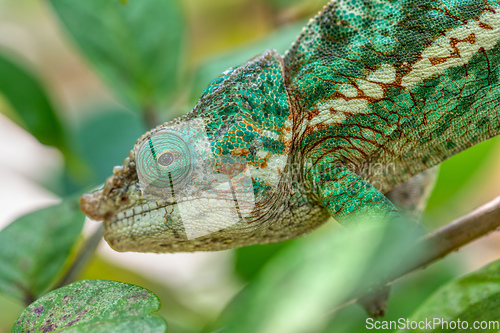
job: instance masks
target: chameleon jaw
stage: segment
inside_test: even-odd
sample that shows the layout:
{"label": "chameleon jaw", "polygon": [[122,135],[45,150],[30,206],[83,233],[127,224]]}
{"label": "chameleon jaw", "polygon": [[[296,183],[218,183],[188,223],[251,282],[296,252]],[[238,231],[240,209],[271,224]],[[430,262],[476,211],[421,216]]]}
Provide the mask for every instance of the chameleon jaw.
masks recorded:
{"label": "chameleon jaw", "polygon": [[[178,240],[183,237],[172,227],[179,218],[174,204],[168,204],[156,202],[154,202],[136,206],[119,212],[104,220],[105,228],[104,237],[111,247],[118,251],[138,251],[136,242],[142,243],[141,239],[150,239],[151,245],[156,244],[155,240],[151,241],[151,237],[162,235],[163,240],[159,247],[169,248],[169,244],[174,243],[168,239],[170,238]],[[157,252],[170,252],[168,251],[154,251]],[[129,241],[134,239],[134,242]]]}
{"label": "chameleon jaw", "polygon": [[[190,197],[180,203],[151,202],[124,210],[104,220],[105,228],[104,237],[111,247],[118,251],[165,252],[183,252],[220,250],[233,247],[231,237],[233,224],[244,223],[248,231],[254,227],[228,214],[225,210],[234,201],[226,199],[216,200],[209,198]],[[218,243],[218,249],[214,249],[214,243]]]}

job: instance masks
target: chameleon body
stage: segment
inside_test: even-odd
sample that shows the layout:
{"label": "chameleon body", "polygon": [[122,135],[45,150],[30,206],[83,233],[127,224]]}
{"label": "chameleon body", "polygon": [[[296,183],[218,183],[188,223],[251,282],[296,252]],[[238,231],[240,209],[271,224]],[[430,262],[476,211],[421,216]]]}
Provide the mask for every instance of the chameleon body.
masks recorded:
{"label": "chameleon body", "polygon": [[[402,220],[399,212],[385,194],[451,156],[500,133],[500,0],[422,0],[380,1],[339,0],[330,3],[308,24],[284,56],[271,50],[223,73],[206,88],[193,110],[185,116],[161,125],[141,136],[121,167],[116,167],[101,190],[82,196],[81,209],[93,219],[104,220],[106,241],[117,251],[164,252],[222,250],[251,244],[276,242],[297,237],[314,229],[331,217],[344,224],[352,223],[362,217]],[[228,186],[214,189],[213,175],[228,180]],[[189,231],[182,221],[187,215],[194,224]],[[243,199],[234,196],[235,190],[244,189]],[[235,206],[237,214],[224,213]],[[201,232],[191,238],[192,229]]]}

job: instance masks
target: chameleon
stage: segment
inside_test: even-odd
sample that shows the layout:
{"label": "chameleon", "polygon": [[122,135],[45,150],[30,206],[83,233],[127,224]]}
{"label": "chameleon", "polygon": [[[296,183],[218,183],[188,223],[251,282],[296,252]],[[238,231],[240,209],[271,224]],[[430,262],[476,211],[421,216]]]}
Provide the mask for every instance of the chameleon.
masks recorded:
{"label": "chameleon", "polygon": [[102,188],[81,196],[81,210],[93,220],[103,220],[105,240],[117,251],[166,252],[218,251],[248,245],[283,241],[304,235],[317,228],[331,217],[345,226],[376,219],[397,223],[406,219],[399,206],[418,211],[431,186],[435,167],[444,160],[500,133],[500,0],[337,0],[328,3],[305,27],[284,55],[270,49],[240,65],[228,69],[208,85],[190,113],[150,130],[139,138],[121,166],[116,166]]}

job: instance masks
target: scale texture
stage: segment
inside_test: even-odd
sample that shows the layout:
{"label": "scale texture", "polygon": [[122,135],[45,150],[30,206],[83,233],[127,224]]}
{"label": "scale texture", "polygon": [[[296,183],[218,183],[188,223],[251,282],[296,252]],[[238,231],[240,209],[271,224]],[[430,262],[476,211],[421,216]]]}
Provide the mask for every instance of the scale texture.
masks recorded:
{"label": "scale texture", "polygon": [[[418,175],[457,153],[500,133],[500,1],[447,1],[409,0],[403,1],[340,0],[330,3],[310,21],[284,56],[269,50],[241,65],[227,70],[206,88],[193,110],[185,116],[159,126],[143,135],[120,167],[116,167],[102,190],[82,196],[81,209],[93,219],[104,221],[106,241],[116,250],[147,252],[211,251],[261,243],[276,242],[297,237],[313,230],[331,217],[345,225],[364,219],[402,220],[400,212],[385,194],[402,188]],[[430,177],[420,175],[422,188],[427,188]]]}

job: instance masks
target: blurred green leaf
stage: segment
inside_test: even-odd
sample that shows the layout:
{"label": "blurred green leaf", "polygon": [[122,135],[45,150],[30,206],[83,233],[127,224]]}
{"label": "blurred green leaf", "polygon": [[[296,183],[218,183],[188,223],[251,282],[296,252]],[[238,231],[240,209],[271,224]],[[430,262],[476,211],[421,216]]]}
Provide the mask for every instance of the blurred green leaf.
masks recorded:
{"label": "blurred green leaf", "polygon": [[94,110],[79,121],[80,125],[77,130],[76,137],[81,148],[81,158],[85,160],[92,170],[93,176],[89,183],[96,184],[102,183],[107,177],[111,175],[113,166],[117,165],[121,165],[138,138],[146,131],[141,119],[138,115],[123,109],[105,107]]}
{"label": "blurred green leaf", "polygon": [[266,0],[265,3],[265,4],[270,5],[277,8],[278,9],[282,9],[287,8],[293,5],[303,2],[302,0]]}
{"label": "blurred green leaf", "polygon": [[29,301],[37,298],[44,293],[61,271],[83,227],[84,216],[80,211],[77,198],[65,200],[60,204],[48,207],[25,215],[13,222],[0,232],[0,292],[24,301]]}
{"label": "blurred green leaf", "polygon": [[[282,12],[298,6],[304,7],[306,6],[314,8],[316,12],[322,8],[327,2],[324,0],[310,0],[306,1],[300,0],[260,0],[260,2],[278,12]],[[313,14],[308,16],[315,15]]]}
{"label": "blurred green leaf", "polygon": [[[6,116],[23,128],[36,138],[40,143],[58,148],[64,156],[69,178],[73,181],[81,183],[88,180],[88,167],[82,160],[75,150],[73,138],[70,130],[63,126],[70,126],[64,123],[59,116],[55,106],[50,99],[42,83],[28,69],[14,61],[10,60],[4,56],[0,54],[0,100],[3,96],[8,103],[9,108],[0,108],[0,112],[5,111]],[[53,180],[43,186],[51,188],[54,184]]]}
{"label": "blurred green leaf", "polygon": [[49,0],[55,11],[84,54],[115,93],[125,102],[135,109],[155,109],[162,105],[172,96],[180,77],[182,46],[185,24],[179,0],[140,0],[128,1],[126,5],[117,0],[87,0],[83,1],[67,0]]}
{"label": "blurred green leaf", "polygon": [[260,271],[265,264],[284,249],[294,244],[294,240],[291,241],[276,243],[261,245],[248,246],[235,249],[235,272],[242,278],[248,281],[253,279]]}
{"label": "blurred green leaf", "polygon": [[[374,223],[347,230],[336,228],[328,232],[314,234],[298,241],[268,262],[257,277],[227,306],[225,311],[215,326],[223,328],[222,332],[289,332],[318,331],[328,318],[328,314],[336,307],[353,297],[360,289],[373,285],[394,268],[408,263],[409,244],[415,241],[416,235],[400,225],[381,225]],[[418,257],[418,253],[412,253],[413,257]],[[406,262],[400,262],[404,257]]]}
{"label": "blurred green leaf", "polygon": [[67,144],[62,125],[59,119],[55,108],[41,83],[28,69],[0,54],[0,92],[11,105],[13,114],[6,114],[9,118],[25,129],[43,144],[53,146],[58,148],[65,153],[67,152]]}
{"label": "blurred green leaf", "polygon": [[19,300],[0,293],[0,332],[10,332],[12,325],[16,320],[22,312],[26,306],[23,302]]}
{"label": "blurred green leaf", "polygon": [[210,82],[230,67],[244,63],[255,56],[262,53],[268,49],[275,49],[282,54],[289,48],[301,31],[307,21],[299,21],[299,22],[279,28],[268,36],[259,41],[215,57],[207,60],[199,66],[197,70],[195,71],[190,99],[193,103],[199,98],[202,92]]}
{"label": "blurred green leaf", "polygon": [[[391,285],[391,290],[385,315],[381,320],[388,321],[396,321],[400,318],[409,318],[421,304],[425,302],[427,298],[443,285],[456,278],[459,264],[456,256],[449,256],[424,269],[411,274]],[[324,333],[350,333],[373,332],[375,329],[367,329],[366,322],[368,315],[358,304],[352,304],[341,309],[335,313],[335,315],[329,323],[321,332]],[[382,332],[395,332],[397,328],[393,330],[382,330]]]}
{"label": "blurred green leaf", "polygon": [[438,178],[434,189],[428,203],[427,210],[432,210],[440,207],[446,202],[456,195],[476,174],[486,160],[491,156],[493,151],[500,143],[500,136],[481,143],[470,148],[463,152],[452,157],[441,164]]}
{"label": "blurred green leaf", "polygon": [[100,280],[83,280],[55,290],[36,301],[24,310],[11,332],[30,332],[34,331],[55,332],[68,330],[75,332],[166,332],[166,322],[152,313],[160,308],[160,302],[157,296],[151,292],[141,287],[114,281]]}
{"label": "blurred green leaf", "polygon": [[[416,312],[410,319],[410,321],[419,321],[432,320],[435,318],[449,322],[456,321],[466,322],[469,326],[469,330],[472,331],[472,326],[475,321],[496,321],[497,325],[500,320],[500,313],[498,310],[500,306],[500,261],[497,261],[465,277],[461,278],[446,285],[433,294]],[[397,332],[450,332],[465,331],[465,330],[447,328],[437,325],[432,328],[401,330]],[[494,329],[482,329],[481,332],[499,332],[499,326]]]}

